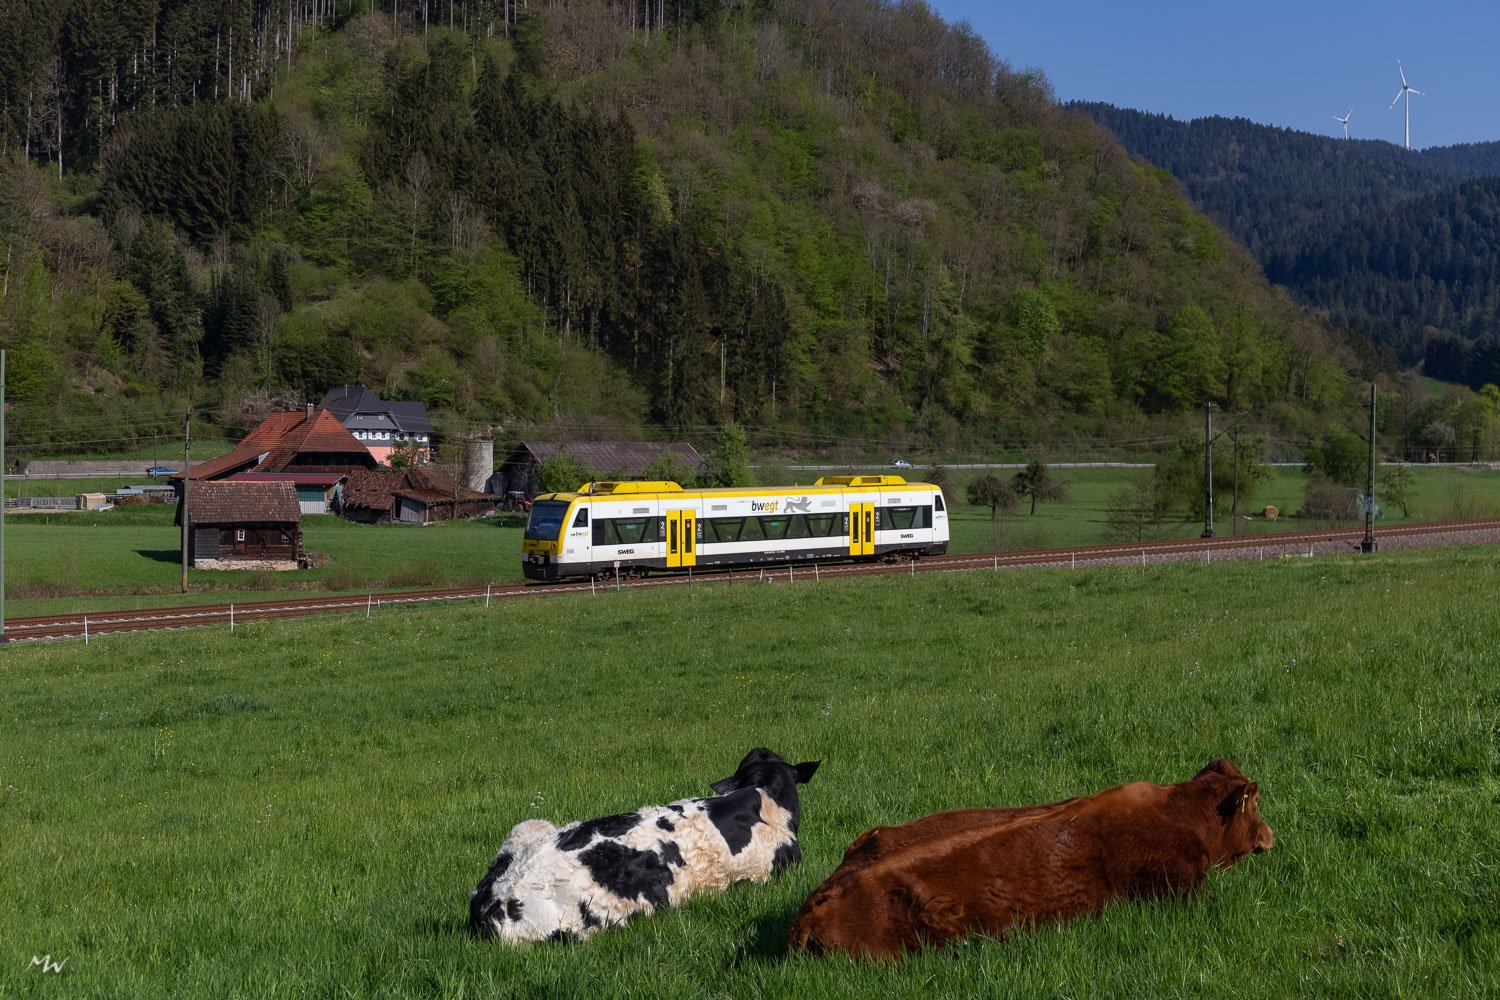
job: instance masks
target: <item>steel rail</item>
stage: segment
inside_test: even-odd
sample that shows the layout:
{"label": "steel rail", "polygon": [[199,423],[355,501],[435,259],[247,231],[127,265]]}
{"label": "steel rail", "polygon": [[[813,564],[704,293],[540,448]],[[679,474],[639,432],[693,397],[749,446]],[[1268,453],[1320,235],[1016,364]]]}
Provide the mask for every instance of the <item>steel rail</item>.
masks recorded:
{"label": "steel rail", "polygon": [[[620,589],[748,582],[793,582],[835,577],[1051,566],[1095,565],[1130,561],[1155,562],[1212,559],[1215,553],[1242,559],[1249,550],[1277,555],[1342,545],[1356,552],[1363,537],[1363,528],[1333,529],[1220,537],[1138,541],[1060,548],[952,555],[888,562],[780,563],[694,573],[651,576],[639,580],[575,581],[550,584],[503,583],[457,588],[380,592],[322,597],[283,597],[272,600],[150,608],[89,611],[12,618],[6,622],[6,637],[13,641],[90,637],[110,633],[242,624],[323,614],[371,614],[388,608],[484,600],[490,602]],[[1385,526],[1377,537],[1385,540],[1500,532],[1500,519]]]}

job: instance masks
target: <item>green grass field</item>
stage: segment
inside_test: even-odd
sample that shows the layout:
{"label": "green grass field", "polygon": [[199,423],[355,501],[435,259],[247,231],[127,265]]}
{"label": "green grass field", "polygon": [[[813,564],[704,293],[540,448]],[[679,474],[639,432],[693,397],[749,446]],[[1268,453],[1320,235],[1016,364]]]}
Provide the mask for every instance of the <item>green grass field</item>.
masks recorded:
{"label": "green grass field", "polygon": [[[180,596],[180,530],[172,525],[173,507],[152,505],[95,513],[8,513],[6,528],[7,614],[17,615],[154,606],[171,603],[263,600],[285,591],[360,593],[373,590],[518,582],[522,517],[511,515],[478,521],[429,526],[353,524],[328,515],[304,519],[305,548],[320,558],[318,567],[300,572],[191,571],[189,598]],[[972,472],[955,480],[955,502],[951,506],[952,551],[961,553],[1096,544],[1107,539],[1107,511],[1111,497],[1145,469],[1073,469],[1056,473],[1071,488],[1068,501],[1040,504],[1034,516],[1024,509],[992,521],[988,510],[961,502]],[[1409,518],[1392,508],[1385,523],[1436,520],[1455,515],[1500,514],[1500,471],[1445,467],[1417,469]],[[1299,469],[1275,469],[1247,507],[1257,514],[1269,503],[1293,512],[1303,497],[1304,479]],[[1296,530],[1310,525],[1285,517],[1275,522],[1254,518],[1238,522],[1241,533]],[[1195,537],[1202,531],[1202,522],[1182,520],[1167,527],[1174,537]],[[1219,535],[1230,534],[1226,495],[1220,495]],[[59,494],[82,491],[58,487]]]}
{"label": "green grass field", "polygon": [[[1331,559],[695,587],[359,617],[5,648],[0,657],[0,990],[2,997],[1073,997],[1495,996],[1500,993],[1500,604],[1500,552],[1476,548]],[[862,829],[952,807],[1043,802],[1135,779],[1181,780],[1214,756],[1231,756],[1260,784],[1277,849],[1218,874],[1186,904],[1116,905],[1101,917],[879,966],[786,955],[781,945],[795,909]],[[824,765],[803,794],[803,865],[767,886],[745,885],[600,935],[586,945],[506,949],[465,935],[466,898],[511,825],[533,815],[566,822],[701,793],[755,744]],[[46,953],[65,968],[48,974],[30,962]]]}

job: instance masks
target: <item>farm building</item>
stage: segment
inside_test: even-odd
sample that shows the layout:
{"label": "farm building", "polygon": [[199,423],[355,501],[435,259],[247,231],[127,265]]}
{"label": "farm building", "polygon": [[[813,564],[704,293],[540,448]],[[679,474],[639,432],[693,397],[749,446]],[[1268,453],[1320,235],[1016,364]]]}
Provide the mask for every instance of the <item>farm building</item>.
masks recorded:
{"label": "farm building", "polygon": [[338,513],[342,508],[343,484],[348,477],[345,473],[335,472],[309,473],[237,473],[229,477],[229,482],[290,482],[296,491],[301,512],[305,514]]}
{"label": "farm building", "polygon": [[494,513],[498,497],[458,485],[446,470],[436,465],[399,470],[374,470],[358,472],[350,476],[343,495],[343,517],[363,523],[404,523],[429,524],[456,518],[472,518]]}
{"label": "farm building", "polygon": [[658,443],[608,442],[523,442],[511,450],[489,482],[488,489],[499,496],[518,491],[529,497],[543,491],[538,469],[542,464],[564,454],[590,469],[602,479],[641,479],[653,464],[671,454],[699,477],[707,470],[707,463],[691,444],[684,442]]}
{"label": "farm building", "polygon": [[365,387],[344,385],[330,390],[318,406],[333,415],[383,465],[389,465],[392,454],[403,449],[409,451],[417,465],[430,461],[432,425],[424,404],[417,401],[385,401]]}
{"label": "farm building", "polygon": [[[306,411],[279,411],[269,415],[227,454],[192,466],[187,473],[192,480],[223,480],[240,473],[348,473],[377,466],[375,458],[331,413],[308,406]],[[180,476],[173,476],[173,482],[180,482]]]}
{"label": "farm building", "polygon": [[[292,570],[305,565],[300,526],[301,513],[294,484],[286,482],[227,481],[223,482],[192,482],[188,496],[189,514],[188,555],[190,565],[202,569],[245,569]],[[179,501],[176,523],[181,524],[182,505]]]}

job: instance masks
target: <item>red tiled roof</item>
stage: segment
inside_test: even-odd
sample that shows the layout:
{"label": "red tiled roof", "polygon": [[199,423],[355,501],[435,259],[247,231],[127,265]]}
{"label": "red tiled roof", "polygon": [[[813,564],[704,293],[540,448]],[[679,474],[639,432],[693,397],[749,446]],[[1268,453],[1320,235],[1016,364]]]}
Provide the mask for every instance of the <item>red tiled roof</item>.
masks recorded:
{"label": "red tiled roof", "polygon": [[[369,451],[327,411],[317,409],[310,417],[305,411],[281,411],[270,414],[228,454],[192,466],[188,471],[189,478],[196,480],[213,480],[244,472],[269,473],[286,471],[290,465],[301,471],[341,471],[372,467],[377,463]],[[296,458],[308,454],[331,457],[331,461],[299,463]]]}
{"label": "red tiled roof", "polygon": [[289,482],[210,481],[191,483],[187,494],[193,523],[204,524],[256,523],[265,522],[279,523],[300,522],[300,508],[295,487]]}

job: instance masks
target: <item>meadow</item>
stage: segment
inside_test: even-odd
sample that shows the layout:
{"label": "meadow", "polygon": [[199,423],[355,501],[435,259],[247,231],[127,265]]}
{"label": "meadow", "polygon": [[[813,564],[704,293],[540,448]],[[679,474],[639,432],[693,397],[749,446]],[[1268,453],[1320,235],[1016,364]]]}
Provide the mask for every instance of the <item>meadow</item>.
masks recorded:
{"label": "meadow", "polygon": [[[6,522],[7,614],[19,615],[158,606],[165,604],[265,600],[280,592],[359,593],[382,590],[520,582],[519,549],[524,520],[516,515],[429,526],[354,524],[332,516],[309,516],[303,521],[305,549],[316,557],[314,568],[293,573],[190,570],[188,597],[180,594],[180,529],[172,525],[172,505],[143,505],[102,512],[9,513]],[[1069,485],[1069,499],[991,518],[989,510],[964,503],[965,489],[978,470],[954,470],[951,511],[952,551],[962,553],[1096,544],[1108,540],[1108,510],[1113,496],[1149,470],[1113,468],[1056,469],[1056,476]],[[1500,471],[1462,467],[1416,467],[1409,517],[1392,507],[1381,524],[1437,520],[1455,516],[1500,515]],[[1301,502],[1306,482],[1300,468],[1274,468],[1243,512],[1257,514],[1269,503],[1290,514]],[[1324,526],[1285,516],[1273,522],[1253,515],[1230,527],[1227,492],[1219,497],[1218,534],[1274,532]],[[106,481],[7,481],[10,494],[61,495],[112,488]],[[1201,519],[1180,519],[1163,526],[1163,535],[1194,538],[1203,531]],[[915,469],[908,478],[920,479],[924,471]],[[802,473],[801,482],[809,482],[816,474]]]}
{"label": "meadow", "polygon": [[[962,574],[633,591],[512,604],[190,631],[0,649],[0,996],[181,997],[1081,997],[1479,996],[1500,994],[1500,604],[1500,552],[1452,549],[1332,559]],[[1140,778],[1181,781],[1214,756],[1230,756],[1259,784],[1277,848],[1211,877],[1187,902],[1117,905],[1096,918],[879,965],[786,954],[782,944],[795,909],[863,829],[953,807],[1044,802]],[[564,822],[700,794],[756,744],[824,765],[803,792],[803,864],[766,886],[746,884],[604,933],[586,944],[507,949],[466,935],[466,898],[513,822],[537,815]],[[42,954],[66,963],[56,974],[31,964]]]}

